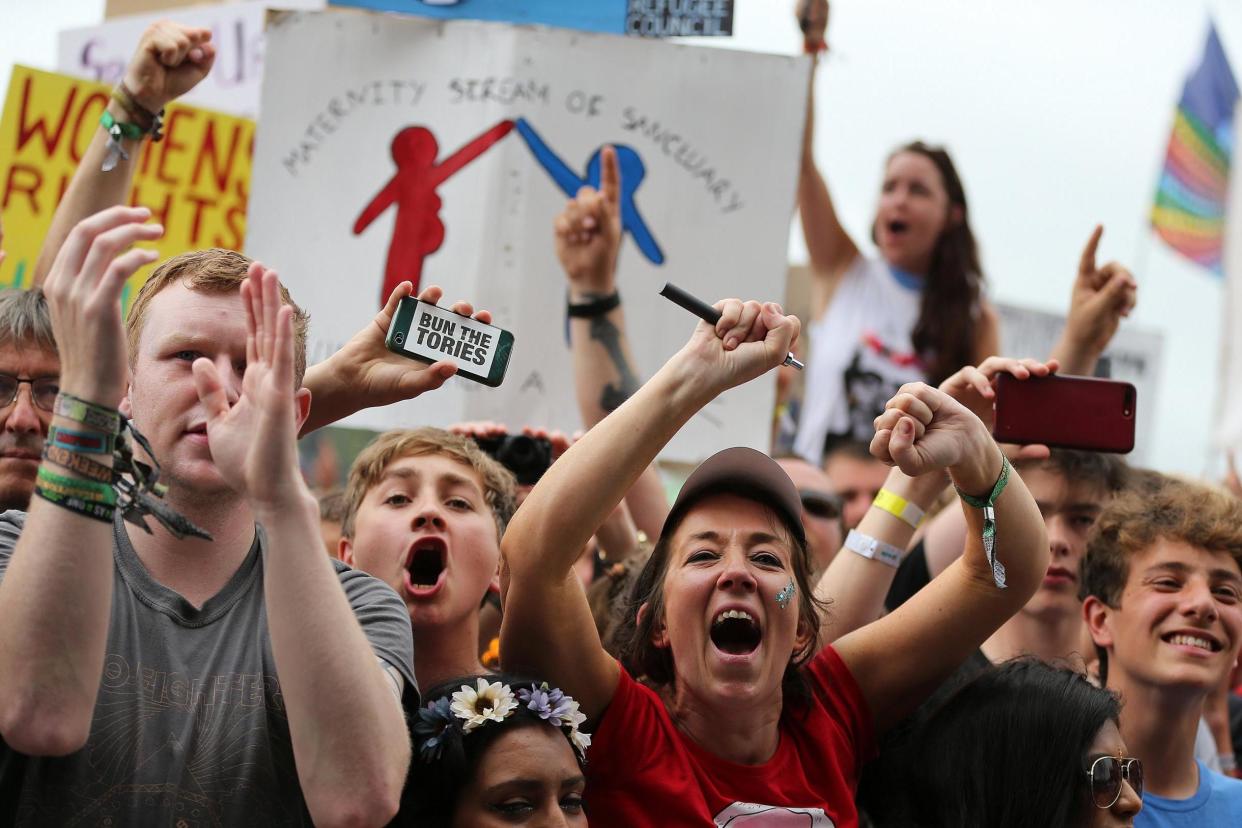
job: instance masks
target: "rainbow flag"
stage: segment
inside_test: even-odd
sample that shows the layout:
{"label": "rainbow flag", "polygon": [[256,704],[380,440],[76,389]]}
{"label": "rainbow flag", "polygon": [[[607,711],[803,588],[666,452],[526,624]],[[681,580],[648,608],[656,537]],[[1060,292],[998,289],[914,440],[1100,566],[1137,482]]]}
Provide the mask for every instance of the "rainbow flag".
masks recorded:
{"label": "rainbow flag", "polygon": [[1151,223],[1158,235],[1172,248],[1193,261],[1220,275],[1225,224],[1225,212],[1233,137],[1232,132],[1234,108],[1239,97],[1239,88],[1215,29],[1211,24],[1201,62],[1186,81],[1177,110],[1151,215]]}

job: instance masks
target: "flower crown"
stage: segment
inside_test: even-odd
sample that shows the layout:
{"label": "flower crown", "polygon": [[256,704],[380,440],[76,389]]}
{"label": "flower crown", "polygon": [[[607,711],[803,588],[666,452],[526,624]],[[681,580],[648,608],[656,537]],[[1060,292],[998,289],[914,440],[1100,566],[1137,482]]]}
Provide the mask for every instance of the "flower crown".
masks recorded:
{"label": "flower crown", "polygon": [[590,735],[578,729],[587,717],[579,711],[579,703],[558,688],[550,688],[546,682],[518,688],[516,692],[508,685],[479,677],[475,687],[465,684],[449,698],[443,696],[419,710],[419,720],[414,727],[420,757],[425,763],[439,759],[446,739],[454,736],[458,738],[470,733],[488,722],[503,722],[522,704],[539,718],[562,730],[568,738],[582,762],[591,741]]}

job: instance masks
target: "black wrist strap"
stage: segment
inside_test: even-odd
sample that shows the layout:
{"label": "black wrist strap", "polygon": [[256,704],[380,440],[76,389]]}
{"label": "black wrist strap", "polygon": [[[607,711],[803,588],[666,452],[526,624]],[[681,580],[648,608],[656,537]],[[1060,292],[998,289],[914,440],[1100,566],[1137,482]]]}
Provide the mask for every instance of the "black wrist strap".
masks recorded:
{"label": "black wrist strap", "polygon": [[619,292],[615,291],[611,294],[580,304],[576,304],[567,301],[567,315],[572,318],[591,318],[600,316],[620,306]]}

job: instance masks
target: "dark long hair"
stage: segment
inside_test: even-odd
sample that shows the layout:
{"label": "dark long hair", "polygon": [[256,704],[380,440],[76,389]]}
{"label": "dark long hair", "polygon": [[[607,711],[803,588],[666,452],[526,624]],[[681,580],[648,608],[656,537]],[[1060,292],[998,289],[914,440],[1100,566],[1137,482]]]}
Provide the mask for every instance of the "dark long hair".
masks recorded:
{"label": "dark long hair", "polygon": [[[807,645],[792,657],[785,670],[782,686],[783,700],[798,706],[809,699],[809,690],[800,668],[818,649],[821,615],[827,607],[814,596],[808,547],[780,518],[780,510],[770,505],[771,496],[759,489],[749,489],[734,483],[704,489],[692,502],[680,505],[677,512],[669,515],[661,535],[645,565],[633,585],[623,619],[615,633],[616,647],[620,651],[622,663],[630,674],[658,687],[672,687],[675,682],[674,662],[670,649],[656,647],[651,641],[657,625],[663,622],[665,611],[663,587],[670,559],[672,537],[680,523],[696,503],[713,494],[729,494],[754,500],[768,507],[774,522],[780,525],[792,548],[791,559],[800,624],[812,632]],[[638,611],[645,603],[648,609],[639,620]]]}
{"label": "dark long hair", "polygon": [[933,249],[921,301],[920,315],[910,336],[914,350],[923,358],[931,384],[938,384],[964,365],[972,365],[977,361],[976,346],[981,285],[984,279],[975,238],[971,229],[965,191],[951,158],[944,148],[916,141],[898,148],[890,157],[903,153],[912,153],[927,158],[938,170],[951,207],[958,207],[960,220],[950,220]]}
{"label": "dark long hair", "polygon": [[[483,757],[494,743],[505,734],[521,728],[540,727],[564,733],[532,712],[524,703],[520,705],[502,722],[489,721],[467,735],[454,728],[447,735],[438,756],[429,761],[419,756],[420,740],[415,738],[413,748],[414,752],[402,797],[399,821],[392,824],[416,826],[420,828],[449,828],[463,791],[472,781]],[[423,700],[426,705],[450,696],[464,685],[473,686],[478,678],[483,677],[492,682],[501,682],[516,691],[519,687],[538,685],[538,681],[504,674],[477,674],[443,682],[426,693]],[[584,765],[575,750],[574,755],[580,767]]]}
{"label": "dark long hair", "polygon": [[913,737],[913,758],[908,790],[910,823],[926,828],[974,828],[978,826],[1005,826],[1009,828],[1075,828],[1086,825],[1093,810],[1085,756],[1100,729],[1108,722],[1119,722],[1120,704],[1115,694],[1092,685],[1081,673],[1031,658],[1021,658],[985,671],[951,697],[925,721]]}

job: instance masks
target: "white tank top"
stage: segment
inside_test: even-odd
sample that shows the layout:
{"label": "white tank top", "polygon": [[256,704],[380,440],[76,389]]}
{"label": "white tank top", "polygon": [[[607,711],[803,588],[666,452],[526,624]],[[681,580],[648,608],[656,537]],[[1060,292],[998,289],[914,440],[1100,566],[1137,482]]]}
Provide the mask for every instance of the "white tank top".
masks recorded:
{"label": "white tank top", "polygon": [[912,348],[911,333],[919,317],[922,288],[903,285],[884,261],[858,257],[844,275],[823,315],[810,325],[811,347],[795,452],[819,466],[827,438],[846,438],[868,443],[874,435],[873,419],[883,411],[885,404],[903,383],[926,380],[925,369]]}

